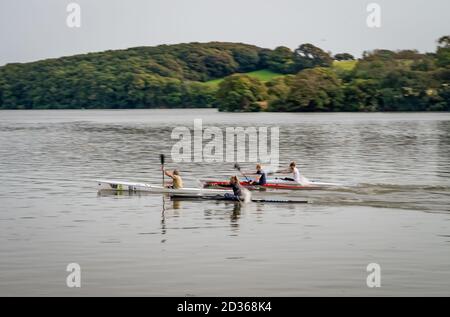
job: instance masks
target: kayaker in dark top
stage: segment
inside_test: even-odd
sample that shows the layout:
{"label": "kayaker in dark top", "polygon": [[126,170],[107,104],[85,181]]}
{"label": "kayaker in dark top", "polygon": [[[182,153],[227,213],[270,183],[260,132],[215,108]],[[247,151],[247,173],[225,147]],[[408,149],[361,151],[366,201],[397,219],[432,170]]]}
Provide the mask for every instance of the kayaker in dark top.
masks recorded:
{"label": "kayaker in dark top", "polygon": [[259,175],[260,175],[258,180],[252,183],[254,184],[263,186],[264,185],[267,183],[267,173],[263,170],[261,165],[259,164],[257,164],[256,167],[256,174]]}
{"label": "kayaker in dark top", "polygon": [[267,182],[267,174],[262,168],[261,164],[257,164],[256,167],[256,173],[250,175],[256,175],[255,180],[249,180],[248,183],[252,185],[257,185],[262,186],[266,184]]}
{"label": "kayaker in dark top", "polygon": [[229,193],[226,193],[224,197],[228,199],[233,200],[239,201],[243,200],[243,195],[242,188],[240,184],[240,182],[237,176],[232,176],[230,179],[230,187],[232,188],[233,192],[233,194]]}

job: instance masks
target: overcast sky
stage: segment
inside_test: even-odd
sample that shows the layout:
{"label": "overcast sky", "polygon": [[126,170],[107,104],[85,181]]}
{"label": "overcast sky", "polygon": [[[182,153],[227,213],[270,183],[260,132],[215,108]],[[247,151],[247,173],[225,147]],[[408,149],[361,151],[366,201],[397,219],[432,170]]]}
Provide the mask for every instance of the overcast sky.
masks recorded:
{"label": "overcast sky", "polygon": [[[230,41],[247,43],[270,48],[282,45],[295,49],[299,44],[309,42],[333,52],[349,52],[359,56],[363,51],[376,48],[397,49],[411,48],[421,51],[434,51],[437,37],[450,33],[450,0],[236,0],[49,0],[0,0],[0,65],[12,62],[23,62],[103,50],[186,42]],[[366,5],[374,1],[382,6],[381,28],[369,28],[366,24]],[[81,5],[81,28],[69,28],[66,24],[66,7],[71,1]]]}

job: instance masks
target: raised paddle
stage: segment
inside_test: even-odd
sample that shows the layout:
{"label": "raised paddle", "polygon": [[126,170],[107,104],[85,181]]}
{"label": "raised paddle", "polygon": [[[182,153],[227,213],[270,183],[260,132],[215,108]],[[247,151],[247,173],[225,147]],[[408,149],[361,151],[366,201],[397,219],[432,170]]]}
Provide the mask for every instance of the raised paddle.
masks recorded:
{"label": "raised paddle", "polygon": [[241,168],[239,164],[237,163],[235,163],[234,168],[240,172],[246,179],[250,184],[251,180],[241,171]]}
{"label": "raised paddle", "polygon": [[164,168],[165,160],[165,156],[164,154],[160,154],[160,160],[162,168],[162,185],[164,188],[165,178],[164,180],[165,175]]}

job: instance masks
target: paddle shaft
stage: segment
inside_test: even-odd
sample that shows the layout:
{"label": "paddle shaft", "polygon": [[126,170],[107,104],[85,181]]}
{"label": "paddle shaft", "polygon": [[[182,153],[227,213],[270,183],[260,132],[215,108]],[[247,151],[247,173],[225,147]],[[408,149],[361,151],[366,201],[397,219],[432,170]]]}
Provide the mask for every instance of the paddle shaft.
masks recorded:
{"label": "paddle shaft", "polygon": [[240,172],[242,176],[244,176],[249,183],[250,181],[250,180],[242,171],[239,165],[237,164],[235,164],[235,168]]}
{"label": "paddle shaft", "polygon": [[160,158],[162,169],[162,185],[164,188],[165,182],[165,172],[164,168],[165,158],[164,154],[162,154],[161,153]]}
{"label": "paddle shaft", "polygon": [[[214,196],[210,196],[188,195],[179,195],[173,194],[169,196],[173,199],[185,199],[190,200],[188,199],[203,200],[217,200],[222,201],[239,202],[243,202],[240,200],[236,200],[227,198],[221,195]],[[277,203],[306,204],[309,202],[305,200],[304,200],[272,199],[251,199],[251,202],[258,203]]]}

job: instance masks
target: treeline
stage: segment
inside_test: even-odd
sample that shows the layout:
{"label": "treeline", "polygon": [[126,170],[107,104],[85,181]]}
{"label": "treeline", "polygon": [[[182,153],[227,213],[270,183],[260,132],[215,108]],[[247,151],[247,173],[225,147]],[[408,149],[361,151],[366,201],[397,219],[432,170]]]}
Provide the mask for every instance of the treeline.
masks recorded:
{"label": "treeline", "polygon": [[439,45],[435,53],[422,54],[413,50],[394,51],[384,50],[377,50],[365,53],[361,59],[352,62],[352,56],[346,53],[335,55],[333,59],[329,54],[308,45],[306,51],[304,46],[293,52],[285,48],[275,49],[285,57],[276,60],[281,62],[276,66],[279,71],[289,75],[277,78],[264,84],[257,79],[242,75],[233,75],[226,78],[219,87],[217,103],[221,111],[281,111],[304,112],[329,111],[450,111],[450,36],[445,36],[438,40]]}
{"label": "treeline", "polygon": [[[367,52],[357,61],[348,52],[332,55],[311,44],[300,45],[295,51],[283,46],[272,50],[244,44],[214,42],[144,47],[80,55],[23,64],[9,64],[0,68],[0,109],[128,108],[160,108],[217,107],[222,111],[401,111],[450,110],[450,36],[445,36],[439,39],[436,52],[423,54],[413,50],[396,51],[378,50]],[[281,74],[267,83],[243,73],[266,69]],[[207,81],[219,78],[225,78],[219,85],[210,85]]]}
{"label": "treeline", "polygon": [[155,47],[142,47],[123,50],[100,52],[22,64],[9,64],[0,68],[0,108],[6,109],[61,108],[143,108],[166,107],[207,107],[213,105],[215,90],[209,86],[200,83],[205,81],[226,76],[238,72],[246,72],[266,67],[261,62],[260,53],[264,50],[252,45],[215,42],[211,43],[196,43],[173,45],[163,45]]}

